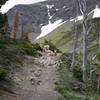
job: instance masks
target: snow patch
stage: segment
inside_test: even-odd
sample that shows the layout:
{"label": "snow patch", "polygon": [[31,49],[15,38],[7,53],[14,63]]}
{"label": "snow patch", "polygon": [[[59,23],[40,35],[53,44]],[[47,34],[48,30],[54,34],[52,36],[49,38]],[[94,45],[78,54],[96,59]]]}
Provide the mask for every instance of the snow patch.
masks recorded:
{"label": "snow patch", "polygon": [[51,24],[51,21],[52,17],[50,13],[50,7],[51,9],[50,5],[47,5],[48,13],[49,20],[49,24]]}
{"label": "snow patch", "polygon": [[46,0],[9,0],[1,7],[0,12],[4,14],[4,13],[9,12],[7,11],[16,5],[21,4],[29,5],[30,4],[34,4],[39,2],[48,1]]}
{"label": "snow patch", "polygon": [[72,21],[78,21],[83,20],[83,16],[77,16],[76,18],[69,20]]}
{"label": "snow patch", "polygon": [[93,18],[99,18],[100,16],[100,9],[97,4],[96,7],[93,11],[94,11]]}
{"label": "snow patch", "polygon": [[70,19],[70,21],[74,21],[76,19],[74,18],[75,19]]}
{"label": "snow patch", "polygon": [[49,24],[42,27],[41,30],[42,31],[41,34],[35,39],[38,39],[47,35],[48,34],[61,25],[65,23],[66,22],[62,22],[61,18],[60,20],[58,20],[53,23],[49,23]]}
{"label": "snow patch", "polygon": [[[93,17],[91,18],[99,18],[100,16],[100,9],[97,4],[96,7],[94,10],[90,11],[90,13],[88,13],[88,16],[93,13]],[[74,20],[78,21],[83,20],[83,16],[77,16],[76,18],[69,20],[72,21],[76,21]]]}
{"label": "snow patch", "polygon": [[56,9],[57,12],[59,9]]}
{"label": "snow patch", "polygon": [[79,21],[83,19],[83,16],[78,16],[77,19]]}
{"label": "snow patch", "polygon": [[51,8],[50,9],[54,7],[54,5],[47,5],[47,8]]}
{"label": "snow patch", "polygon": [[65,7],[67,6],[63,6],[63,9],[67,8]]}

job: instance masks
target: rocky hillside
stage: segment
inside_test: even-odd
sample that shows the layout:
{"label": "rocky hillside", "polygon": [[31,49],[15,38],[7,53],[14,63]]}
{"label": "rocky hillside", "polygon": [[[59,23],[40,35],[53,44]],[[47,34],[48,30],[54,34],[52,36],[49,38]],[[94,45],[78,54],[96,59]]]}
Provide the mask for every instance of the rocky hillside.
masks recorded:
{"label": "rocky hillside", "polygon": [[[41,32],[41,27],[48,24],[50,23],[48,22],[52,23],[60,19],[62,19],[62,21],[65,21],[71,18],[74,18],[75,17],[75,13],[74,13],[76,9],[76,5],[77,6],[74,2],[73,4],[73,0],[48,0],[40,3],[29,5],[18,5],[13,8],[12,9],[8,11],[8,19],[10,26],[10,28],[13,24],[13,20],[15,15],[17,11],[22,13],[22,16],[20,18],[20,23],[18,24],[23,25],[24,31],[30,33],[36,33],[32,36],[34,37],[37,37]],[[100,1],[98,0],[88,0],[87,4],[88,6],[88,12],[89,12],[93,9],[94,9],[96,5],[100,6]],[[80,11],[79,14],[80,16]]]}

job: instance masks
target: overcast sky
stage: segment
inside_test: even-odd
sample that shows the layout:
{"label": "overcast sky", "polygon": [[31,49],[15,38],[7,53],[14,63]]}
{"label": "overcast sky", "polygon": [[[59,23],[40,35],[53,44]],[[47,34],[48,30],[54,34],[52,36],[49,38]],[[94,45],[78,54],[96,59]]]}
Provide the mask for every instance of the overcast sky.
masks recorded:
{"label": "overcast sky", "polygon": [[10,9],[16,5],[21,4],[31,4],[40,2],[45,1],[47,0],[8,0],[5,5],[4,4],[0,10],[0,12],[4,13],[8,11]]}

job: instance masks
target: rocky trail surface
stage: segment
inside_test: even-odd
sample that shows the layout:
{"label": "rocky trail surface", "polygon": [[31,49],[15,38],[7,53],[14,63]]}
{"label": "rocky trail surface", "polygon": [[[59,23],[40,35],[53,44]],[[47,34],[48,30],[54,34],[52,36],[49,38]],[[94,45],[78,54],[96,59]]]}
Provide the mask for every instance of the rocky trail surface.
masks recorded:
{"label": "rocky trail surface", "polygon": [[55,84],[54,84],[57,80],[57,73],[58,75],[57,70],[57,56],[49,56],[45,53],[41,55],[43,56],[42,57],[36,58],[30,56],[26,56],[25,58],[24,65],[22,67],[18,67],[14,72],[12,76],[12,78],[16,84],[14,90],[13,89],[14,93],[14,94],[7,93],[4,95],[0,97],[0,100],[58,100],[58,96],[59,94],[54,90],[55,86]]}

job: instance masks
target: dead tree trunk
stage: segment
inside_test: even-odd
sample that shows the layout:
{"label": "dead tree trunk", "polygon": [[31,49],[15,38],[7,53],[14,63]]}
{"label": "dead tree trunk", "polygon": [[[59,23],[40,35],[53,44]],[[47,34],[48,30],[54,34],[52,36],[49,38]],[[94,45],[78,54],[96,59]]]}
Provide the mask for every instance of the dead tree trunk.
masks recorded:
{"label": "dead tree trunk", "polygon": [[86,12],[87,8],[87,4],[86,6],[87,0],[78,0],[80,8],[81,14],[82,12],[83,20],[83,33],[82,31],[83,39],[83,57],[82,70],[82,78],[83,82],[86,82],[86,72],[87,58],[87,10]]}
{"label": "dead tree trunk", "polygon": [[11,38],[14,39],[16,38],[16,35],[18,31],[18,27],[19,19],[19,12],[17,12],[14,18],[13,29],[12,28]]}
{"label": "dead tree trunk", "polygon": [[87,38],[86,27],[85,29],[86,25],[87,22],[84,20],[83,27],[83,62],[82,66],[83,76],[83,80],[85,83],[86,79],[86,71],[87,59]]}
{"label": "dead tree trunk", "polygon": [[75,33],[73,43],[74,44],[73,48],[73,52],[72,61],[70,68],[70,71],[73,71],[74,66],[75,62],[75,56],[77,43],[78,38],[77,27],[77,19],[78,11],[78,7],[76,3],[77,3],[76,0],[74,0],[73,3],[74,3],[74,7],[76,7],[76,12],[75,13],[76,19],[75,19],[73,24],[74,28],[74,35]]}
{"label": "dead tree trunk", "polygon": [[92,27],[92,26],[91,22],[89,26],[88,27],[88,23],[87,16],[88,18],[87,7],[87,0],[78,0],[80,8],[81,14],[82,12],[83,20],[83,25],[82,23],[83,29],[82,33],[83,41],[83,52],[82,50],[83,54],[83,58],[82,61],[83,59],[82,64],[82,78],[83,82],[86,82],[87,77],[86,73],[87,59],[87,45],[88,39],[88,35]]}
{"label": "dead tree trunk", "polygon": [[[77,26],[73,26],[76,28],[74,28],[75,32],[74,40],[73,43],[74,41],[73,52],[72,61],[70,69],[72,72],[75,64],[75,57],[77,44],[78,39]],[[76,25],[75,23],[74,25]]]}

